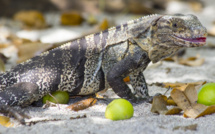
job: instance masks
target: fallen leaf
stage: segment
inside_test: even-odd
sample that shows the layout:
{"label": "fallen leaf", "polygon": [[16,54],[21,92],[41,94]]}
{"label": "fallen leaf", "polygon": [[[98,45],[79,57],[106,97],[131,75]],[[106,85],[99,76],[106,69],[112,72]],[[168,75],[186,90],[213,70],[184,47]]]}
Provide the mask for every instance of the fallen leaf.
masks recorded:
{"label": "fallen leaf", "polygon": [[165,115],[172,115],[179,114],[182,110],[181,108],[175,107],[171,109],[168,110],[167,105],[167,101],[166,103],[167,97],[163,95],[156,95],[158,96],[154,96],[153,99],[152,105],[151,112]]}
{"label": "fallen leaf", "polygon": [[0,72],[5,72],[5,63],[6,63],[8,59],[4,54],[0,53]]}
{"label": "fallen leaf", "polygon": [[162,60],[167,61],[173,62],[176,61],[175,57],[168,57]]}
{"label": "fallen leaf", "polygon": [[205,61],[204,58],[201,58],[200,55],[196,55],[196,56],[185,58],[179,58],[175,56],[174,57],[170,57],[163,59],[166,61],[176,62],[176,63],[188,66],[201,66],[204,62]]}
{"label": "fallen leaf", "polygon": [[[182,89],[173,89],[171,92],[171,96],[175,102],[179,107],[185,111],[187,109],[189,109],[193,107],[191,106],[193,102],[197,101],[197,93],[195,89],[195,86],[193,85],[187,85],[186,88]],[[191,98],[194,97],[194,99],[190,100],[188,99]],[[193,93],[195,95],[193,95],[189,93]]]}
{"label": "fallen leaf", "polygon": [[23,38],[19,38],[19,37],[13,34],[10,34],[8,38],[7,39],[11,41],[11,42],[17,46],[18,45],[20,45],[28,43],[32,43],[32,41],[28,39]]}
{"label": "fallen leaf", "polygon": [[177,106],[177,105],[174,100],[173,100],[171,96],[169,97],[168,97],[166,101],[168,106],[169,105]]}
{"label": "fallen leaf", "polygon": [[178,107],[174,107],[174,108],[168,110],[165,114],[166,115],[175,115],[181,113],[182,109]]}
{"label": "fallen leaf", "polygon": [[2,59],[0,59],[0,72],[5,72],[5,65]]}
{"label": "fallen leaf", "polygon": [[208,36],[215,36],[215,26],[214,24],[212,28],[208,30]]}
{"label": "fallen leaf", "polygon": [[87,23],[90,25],[93,25],[98,23],[97,20],[94,15],[89,15],[87,19]]}
{"label": "fallen leaf", "polygon": [[21,45],[17,45],[18,51],[19,49],[18,56],[19,54],[19,58],[17,62],[18,63],[20,63],[25,61],[43,52],[52,47],[52,44],[47,43],[33,42],[31,43],[26,43]]}
{"label": "fallen leaf", "polygon": [[166,104],[166,102],[163,97],[162,95],[157,95],[159,96],[154,96],[153,99],[152,105],[151,112],[155,113],[164,114],[168,111]]}
{"label": "fallen leaf", "polygon": [[96,98],[105,98],[103,96],[98,93],[95,93]]}
{"label": "fallen leaf", "polygon": [[104,19],[101,23],[99,27],[101,31],[102,30],[105,30],[109,28],[108,20],[106,19]]}
{"label": "fallen leaf", "polygon": [[190,130],[194,131],[197,130],[197,126],[199,125],[196,124],[190,124],[192,125],[182,126],[177,126],[172,129],[175,130],[179,130],[180,129],[185,131]]}
{"label": "fallen leaf", "polygon": [[7,127],[13,127],[14,125],[11,121],[10,123],[10,118],[4,116],[0,116],[0,125]]}
{"label": "fallen leaf", "polygon": [[205,61],[204,58],[200,58],[200,56],[195,56],[197,57],[190,57],[186,59],[184,59],[180,58],[178,61],[179,64],[190,66],[201,66],[204,62]]}
{"label": "fallen leaf", "polygon": [[184,111],[184,117],[194,118],[198,118],[202,116],[208,115],[214,113],[215,113],[215,105],[210,106],[206,106],[202,104],[194,104],[192,107],[192,109],[188,109]]}
{"label": "fallen leaf", "polygon": [[130,77],[128,76],[124,78],[123,81],[126,82],[130,82]]}
{"label": "fallen leaf", "polygon": [[[215,113],[215,106],[206,106],[202,104],[197,104],[197,90],[195,85],[193,84],[188,84],[183,90],[182,88],[176,89],[176,88],[171,91],[171,96],[176,104],[180,108],[184,111],[184,117],[191,118],[197,118],[206,115],[210,114]],[[196,86],[199,87],[199,86],[200,85]]]}
{"label": "fallen leaf", "polygon": [[17,12],[14,16],[14,20],[20,21],[24,23],[27,29],[28,28],[43,28],[47,27],[47,25],[45,21],[45,18],[44,18],[42,13],[38,11],[32,10],[28,10],[30,11],[23,11]]}
{"label": "fallen leaf", "polygon": [[64,25],[69,25],[73,26],[76,25],[80,25],[83,21],[83,19],[80,13],[75,11],[72,11],[68,12],[62,13],[61,18],[61,24]]}
{"label": "fallen leaf", "polygon": [[194,85],[196,87],[197,86],[201,86],[205,84],[207,82],[205,81],[198,81],[198,82],[184,83],[177,83],[179,82],[174,83],[170,83],[166,82],[168,83],[163,83],[157,84],[155,85],[161,86],[165,88],[171,88],[182,89],[182,90],[186,88],[187,85]]}
{"label": "fallen leaf", "polygon": [[80,101],[68,106],[67,108],[72,110],[75,111],[83,110],[89,107],[94,105],[97,101],[98,100],[94,98],[90,98],[88,99],[87,99]]}
{"label": "fallen leaf", "polygon": [[194,12],[198,12],[202,11],[203,7],[203,3],[199,1],[190,1],[189,3],[191,8]]}

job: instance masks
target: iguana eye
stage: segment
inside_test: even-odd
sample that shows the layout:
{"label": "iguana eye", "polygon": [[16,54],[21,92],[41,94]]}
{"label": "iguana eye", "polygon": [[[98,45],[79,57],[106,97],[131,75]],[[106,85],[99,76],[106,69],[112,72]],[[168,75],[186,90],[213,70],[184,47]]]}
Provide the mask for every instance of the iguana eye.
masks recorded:
{"label": "iguana eye", "polygon": [[175,23],[173,23],[173,27],[177,28],[177,24]]}

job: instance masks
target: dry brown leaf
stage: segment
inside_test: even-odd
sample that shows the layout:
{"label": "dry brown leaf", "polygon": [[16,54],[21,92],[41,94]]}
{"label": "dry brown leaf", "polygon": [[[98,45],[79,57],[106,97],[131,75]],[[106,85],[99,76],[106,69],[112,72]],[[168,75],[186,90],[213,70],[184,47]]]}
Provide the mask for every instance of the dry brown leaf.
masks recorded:
{"label": "dry brown leaf", "polygon": [[21,45],[27,43],[32,43],[32,41],[28,39],[20,38],[15,35],[11,34],[10,34],[8,38],[8,40],[10,40],[13,44],[17,45]]}
{"label": "dry brown leaf", "polygon": [[101,24],[100,23],[99,29],[102,30],[108,29],[109,25],[108,20],[106,19],[104,19]]}
{"label": "dry brown leaf", "polygon": [[201,66],[204,62],[205,61],[204,58],[201,58],[197,56],[198,57],[190,57],[186,59],[184,59],[180,58],[178,61],[179,64],[190,66]]}
{"label": "dry brown leaf", "polygon": [[5,72],[5,64],[1,58],[0,61],[0,72]]}
{"label": "dry brown leaf", "polygon": [[153,99],[152,105],[151,112],[165,115],[173,115],[178,114],[183,110],[177,107],[173,108],[168,110],[167,105],[167,101],[166,103],[167,97],[163,95],[157,95],[159,96],[154,96]]}
{"label": "dry brown leaf", "polygon": [[184,110],[191,108],[191,105],[189,101],[183,91],[181,91],[177,89],[173,89],[171,93],[171,96],[179,108],[183,109]]}
{"label": "dry brown leaf", "polygon": [[5,72],[5,63],[6,63],[8,59],[4,54],[0,53],[0,72]]}
{"label": "dry brown leaf", "polygon": [[215,25],[213,25],[213,26],[210,30],[209,28],[208,35],[209,36],[215,36]]}
{"label": "dry brown leaf", "polygon": [[153,99],[152,105],[151,112],[156,113],[163,114],[167,113],[168,109],[167,110],[166,102],[163,97],[162,95],[157,95],[159,96],[154,96]]}
{"label": "dry brown leaf", "polygon": [[38,11],[32,10],[28,10],[30,11],[22,11],[18,12],[14,15],[14,19],[22,22],[26,25],[27,28],[43,28],[47,27],[47,25],[44,18],[42,13]]}
{"label": "dry brown leaf", "polygon": [[215,113],[215,105],[210,106],[206,106],[202,104],[193,104],[192,108],[190,109],[185,110],[184,113],[184,117],[195,118],[196,118],[207,115],[214,113]]}
{"label": "dry brown leaf", "polygon": [[182,90],[186,88],[187,85],[191,84],[195,86],[201,85],[200,86],[205,84],[207,82],[203,81],[198,81],[198,82],[184,83],[176,83],[178,82],[174,83],[167,83],[169,82],[160,84],[161,85],[165,88],[171,88],[182,89]]}
{"label": "dry brown leaf", "polygon": [[94,15],[89,15],[87,19],[87,23],[90,25],[93,25],[98,23],[97,20]]}
{"label": "dry brown leaf", "polygon": [[69,25],[73,26],[76,25],[80,25],[83,21],[83,19],[80,13],[75,11],[69,11],[71,12],[66,12],[61,15],[61,24],[64,25]]}
{"label": "dry brown leaf", "polygon": [[197,93],[196,86],[193,84],[189,84],[183,89],[173,89],[171,93],[171,96],[175,102],[178,106],[180,108],[184,111],[184,117],[195,118],[196,118],[209,114],[215,113],[215,106],[206,106],[202,104],[197,104]]}
{"label": "dry brown leaf", "polygon": [[175,57],[168,57],[162,60],[167,61],[173,62],[176,61]]}
{"label": "dry brown leaf", "polygon": [[182,109],[177,107],[175,107],[173,108],[168,110],[165,114],[166,115],[173,115],[181,113]]}
{"label": "dry brown leaf", "polygon": [[96,98],[105,98],[103,96],[98,93],[95,93]]}
{"label": "dry brown leaf", "polygon": [[98,100],[94,98],[90,98],[88,99],[87,99],[80,101],[68,106],[67,108],[72,110],[75,111],[83,110],[89,107],[94,105],[97,101]]}
{"label": "dry brown leaf", "polygon": [[163,60],[167,61],[176,62],[179,64],[185,65],[188,66],[201,66],[204,62],[205,61],[204,58],[201,58],[200,55],[196,55],[196,56],[185,58],[171,57],[166,58]]}
{"label": "dry brown leaf", "polygon": [[130,82],[130,77],[128,76],[124,78],[123,81],[126,82]]}
{"label": "dry brown leaf", "polygon": [[171,96],[169,97],[168,97],[166,101],[167,101],[167,105],[170,105],[177,106],[177,105],[174,101]]}
{"label": "dry brown leaf", "polygon": [[17,47],[19,51],[19,58],[17,62],[18,63],[20,63],[26,61],[26,60],[31,58],[38,54],[42,53],[43,52],[52,47],[52,45],[47,43],[33,42],[31,43],[26,43],[21,45],[17,45]]}
{"label": "dry brown leaf", "polygon": [[5,48],[6,48],[11,44],[7,43],[0,43],[0,49]]}
{"label": "dry brown leaf", "polygon": [[0,116],[0,125],[7,127],[13,127],[14,125],[11,121],[10,123],[10,118],[4,116]]}
{"label": "dry brown leaf", "polygon": [[203,6],[202,2],[196,1],[190,1],[189,3],[191,8],[194,12],[198,12],[202,11],[203,7]]}

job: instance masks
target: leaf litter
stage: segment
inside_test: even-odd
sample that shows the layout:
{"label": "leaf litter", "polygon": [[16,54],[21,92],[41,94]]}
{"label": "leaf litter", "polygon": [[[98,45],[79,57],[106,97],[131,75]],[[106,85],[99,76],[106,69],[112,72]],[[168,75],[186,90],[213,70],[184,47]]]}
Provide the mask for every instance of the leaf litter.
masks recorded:
{"label": "leaf litter", "polygon": [[[202,104],[198,104],[197,102],[198,96],[197,91],[200,87],[206,83],[205,81],[199,81],[201,82],[185,83],[167,83],[159,84],[166,88],[172,88],[171,95],[168,99],[164,99],[168,97],[162,97],[165,95],[159,95],[154,97],[153,100],[151,111],[151,112],[156,113],[167,115],[179,114],[182,110],[183,112],[183,116],[187,118],[197,118],[214,113],[215,113],[215,105],[209,106],[204,105]],[[173,109],[169,109],[167,108],[168,102],[170,106],[171,105],[176,105]]]}

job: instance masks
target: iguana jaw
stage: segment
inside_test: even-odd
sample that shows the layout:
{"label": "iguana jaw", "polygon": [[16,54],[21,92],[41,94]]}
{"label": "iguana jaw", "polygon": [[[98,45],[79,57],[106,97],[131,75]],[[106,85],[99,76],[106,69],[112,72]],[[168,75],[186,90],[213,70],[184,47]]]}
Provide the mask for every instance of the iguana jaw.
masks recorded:
{"label": "iguana jaw", "polygon": [[190,37],[183,37],[172,34],[171,36],[175,39],[173,40],[179,41],[182,46],[191,47],[197,47],[204,46],[206,43],[206,36],[202,36]]}

